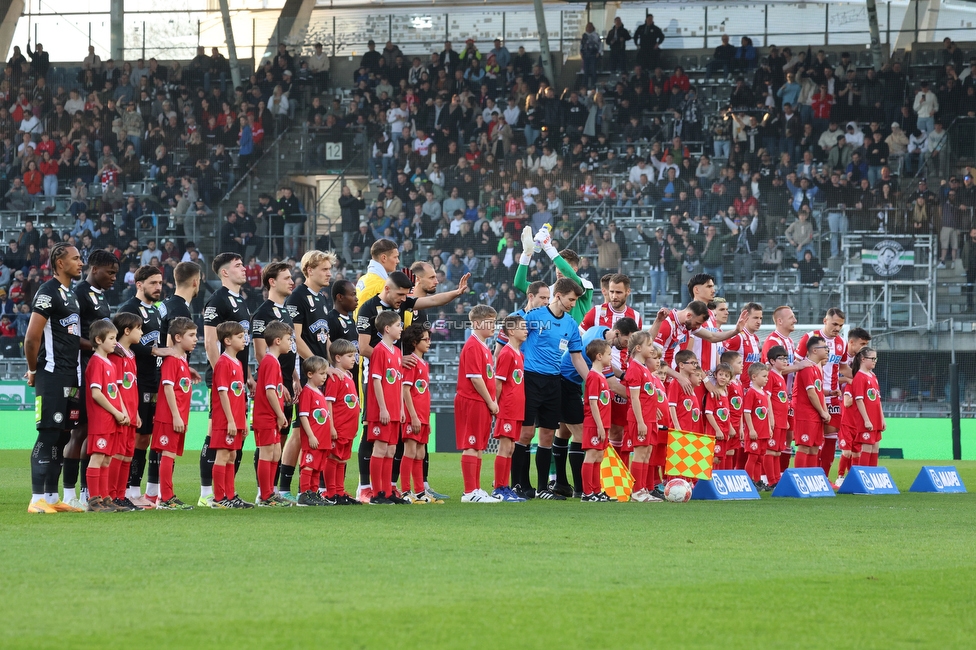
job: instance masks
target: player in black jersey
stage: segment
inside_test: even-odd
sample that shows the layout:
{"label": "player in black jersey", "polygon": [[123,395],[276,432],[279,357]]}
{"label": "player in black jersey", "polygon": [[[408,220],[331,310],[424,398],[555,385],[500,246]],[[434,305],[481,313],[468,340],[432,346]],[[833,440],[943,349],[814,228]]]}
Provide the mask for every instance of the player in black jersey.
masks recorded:
{"label": "player in black jersey", "polygon": [[173,347],[168,335],[169,324],[176,318],[184,317],[192,320],[192,314],[190,304],[200,291],[202,279],[202,269],[195,262],[181,262],[174,268],[175,294],[163,302],[162,311],[163,315],[160,330],[160,342],[168,347]]}
{"label": "player in black jersey", "polygon": [[[286,302],[286,306],[293,320],[298,357],[303,361],[313,356],[318,356],[328,360],[329,329],[327,319],[329,304],[322,292],[329,284],[336,259],[334,253],[312,250],[304,254],[301,261],[302,272],[305,277],[304,283],[293,291]],[[291,500],[291,482],[301,449],[300,436],[291,436],[282,447],[282,451],[278,489],[282,497]],[[306,377],[300,377],[304,386]]]}
{"label": "player in black jersey", "polygon": [[135,506],[146,509],[151,508],[158,494],[159,486],[159,454],[154,452],[149,455],[149,473],[145,497],[140,489],[147,464],[147,451],[150,444],[159,386],[159,369],[162,357],[172,355],[173,351],[159,338],[162,316],[159,300],[162,291],[163,279],[161,269],[145,264],[135,272],[136,295],[118,308],[120,312],[138,314],[143,320],[142,330],[143,334],[140,342],[130,347],[136,358],[137,370],[137,381],[140,398],[139,405],[139,415],[142,425],[137,431],[136,445],[130,472],[126,496]]}
{"label": "player in black jersey", "polygon": [[[359,334],[359,349],[361,357],[361,372],[364,377],[368,371],[368,361],[381,338],[375,326],[375,318],[380,312],[393,310],[399,314],[405,325],[412,324],[413,317],[417,310],[422,310],[446,305],[466,293],[469,274],[464,275],[459,282],[458,288],[453,291],[419,297],[409,296],[410,291],[414,288],[414,284],[406,274],[400,271],[396,271],[390,274],[381,292],[360,306],[357,319],[357,330]],[[357,491],[357,500],[364,501],[372,491],[369,485],[369,460],[372,455],[372,443],[362,436],[359,444],[360,485]],[[369,399],[368,392],[364,391],[364,399]],[[364,401],[363,414],[366,410]]]}
{"label": "player in black jersey", "polygon": [[329,328],[330,340],[334,341],[340,339],[348,340],[358,348],[358,333],[354,313],[358,304],[355,285],[351,281],[341,280],[332,285],[332,296],[334,308],[329,311],[326,318]]}
{"label": "player in black jersey", "polygon": [[[256,363],[260,364],[267,351],[267,344],[263,337],[267,326],[272,322],[279,321],[293,328],[294,324],[291,315],[285,305],[286,299],[292,294],[295,285],[288,264],[276,262],[265,266],[262,273],[262,285],[268,293],[268,298],[255,312],[252,318],[252,333],[254,342]],[[288,423],[280,431],[283,445],[287,441],[295,405],[302,389],[297,364],[297,348],[293,336],[291,352],[278,356],[283,380],[284,414]],[[254,458],[255,472],[257,473],[259,451],[255,450]],[[269,457],[264,460],[273,460]]]}
{"label": "player in black jersey", "polygon": [[35,388],[36,398],[35,405],[38,436],[30,458],[32,495],[28,513],[81,512],[59,500],[58,485],[62,467],[62,449],[70,437],[69,432],[78,416],[81,321],[77,297],[70,289],[71,282],[81,277],[83,265],[78,249],[65,243],[58,243],[51,248],[50,267],[54,277],[40,286],[34,297],[31,316],[25,338],[24,347],[28,370],[26,377],[28,385]]}
{"label": "player in black jersey", "polygon": [[[119,268],[119,261],[113,254],[105,250],[99,249],[90,252],[88,259],[89,271],[86,278],[73,289],[79,305],[81,328],[81,338],[80,377],[84,377],[87,364],[92,354],[92,346],[88,338],[90,326],[94,321],[111,318],[111,311],[105,292],[114,286]],[[73,507],[87,509],[87,482],[86,478],[88,456],[84,451],[84,445],[87,435],[87,417],[84,399],[79,399],[79,425],[71,431],[71,437],[64,449],[63,471],[64,501]],[[76,483],[81,469],[81,499],[76,494]]]}
{"label": "player in black jersey", "polygon": [[[224,350],[223,343],[217,337],[217,326],[222,323],[231,321],[238,322],[245,330],[245,347],[237,356],[244,370],[249,395],[253,395],[255,386],[249,365],[251,314],[241,293],[241,289],[247,281],[246,270],[241,256],[235,253],[220,253],[212,260],[212,269],[221,281],[221,287],[212,294],[204,307],[204,336],[206,353],[210,367],[207,372],[206,383],[208,387],[212,386],[213,369]],[[208,431],[200,457],[201,495],[197,505],[209,508],[213,496],[212,483],[212,470],[216,457],[216,451],[210,449],[210,435]],[[236,454],[235,473],[240,468],[241,454]]]}

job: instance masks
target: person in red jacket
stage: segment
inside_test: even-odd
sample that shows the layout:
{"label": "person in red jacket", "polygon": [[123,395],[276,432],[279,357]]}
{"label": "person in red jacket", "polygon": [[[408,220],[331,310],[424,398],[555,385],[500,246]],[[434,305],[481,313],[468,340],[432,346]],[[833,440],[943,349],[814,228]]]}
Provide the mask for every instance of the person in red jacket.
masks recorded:
{"label": "person in red jacket", "polygon": [[28,167],[23,176],[23,183],[29,195],[35,197],[41,194],[43,185],[43,176],[38,169],[36,162],[32,160],[28,163]]}
{"label": "person in red jacket", "polygon": [[671,88],[676,86],[680,89],[682,93],[687,93],[690,88],[690,82],[689,78],[681,66],[676,66],[674,73],[664,82],[664,92],[667,93],[671,92]]}

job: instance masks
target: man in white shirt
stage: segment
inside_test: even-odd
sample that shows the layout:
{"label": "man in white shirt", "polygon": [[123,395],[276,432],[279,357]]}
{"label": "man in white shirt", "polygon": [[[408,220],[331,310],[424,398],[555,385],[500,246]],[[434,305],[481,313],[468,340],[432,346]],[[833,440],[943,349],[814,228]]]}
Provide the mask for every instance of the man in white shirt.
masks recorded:
{"label": "man in white shirt", "polygon": [[503,115],[507,123],[514,129],[517,127],[521,114],[521,110],[518,105],[515,98],[511,97],[508,101],[508,107],[504,110]]}
{"label": "man in white shirt", "polygon": [[654,170],[648,167],[645,160],[641,159],[638,164],[632,167],[629,173],[629,181],[636,184],[640,183],[642,174],[646,176],[649,182],[655,182],[657,177]]}
{"label": "man in white shirt", "polygon": [[408,106],[406,101],[402,101],[400,105],[391,107],[387,113],[387,119],[391,129],[394,151],[399,152],[401,148],[403,129],[409,116]]}
{"label": "man in white shirt", "polygon": [[330,57],[325,54],[322,43],[316,43],[314,46],[314,52],[306,61],[308,70],[312,75],[316,88],[317,93],[328,88],[329,83]]}
{"label": "man in white shirt", "polygon": [[421,156],[426,158],[429,154],[429,150],[433,143],[433,142],[426,134],[423,129],[417,129],[417,135],[413,142],[412,148]]}
{"label": "man in white shirt", "polygon": [[922,80],[920,89],[916,94],[913,104],[913,109],[916,113],[918,117],[917,125],[918,129],[928,133],[934,130],[935,124],[935,115],[939,109],[939,103],[936,95],[929,90],[929,82]]}

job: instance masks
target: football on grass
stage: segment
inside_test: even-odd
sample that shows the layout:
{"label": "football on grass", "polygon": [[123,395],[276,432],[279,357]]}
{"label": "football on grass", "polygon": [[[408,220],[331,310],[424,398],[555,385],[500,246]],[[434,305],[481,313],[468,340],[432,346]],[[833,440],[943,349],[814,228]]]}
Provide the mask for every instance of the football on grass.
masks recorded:
{"label": "football on grass", "polygon": [[684,479],[680,478],[675,478],[670,480],[665,484],[664,491],[665,499],[670,502],[675,503],[684,503],[690,501],[692,494],[692,487],[690,483]]}

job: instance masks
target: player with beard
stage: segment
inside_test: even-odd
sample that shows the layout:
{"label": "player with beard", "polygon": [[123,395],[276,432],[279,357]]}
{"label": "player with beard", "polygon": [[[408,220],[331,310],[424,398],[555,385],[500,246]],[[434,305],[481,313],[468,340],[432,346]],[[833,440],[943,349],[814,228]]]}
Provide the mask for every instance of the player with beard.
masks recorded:
{"label": "player with beard", "polygon": [[[248,394],[253,396],[255,384],[249,366],[251,313],[240,291],[247,281],[246,268],[240,255],[233,253],[220,253],[212,260],[212,269],[221,281],[221,287],[214,292],[207,302],[204,311],[204,331],[205,349],[210,367],[207,372],[206,381],[208,388],[212,387],[213,370],[224,351],[224,346],[217,334],[217,326],[228,321],[238,322],[244,329],[245,346],[237,356],[246,378]],[[213,499],[213,466],[216,460],[216,450],[210,448],[210,432],[207,434],[200,457],[201,494],[197,506],[209,507]],[[236,454],[234,472],[238,471],[241,461],[241,454]],[[238,495],[227,495],[228,499],[233,500]]]}
{"label": "player with beard", "polygon": [[[327,318],[329,306],[323,291],[331,281],[332,269],[337,260],[334,253],[314,250],[305,253],[301,261],[301,270],[305,277],[304,283],[290,294],[285,304],[293,323],[297,354],[302,362],[314,356],[328,359],[329,329]],[[291,493],[291,484],[301,451],[301,436],[289,436],[282,446],[278,485],[279,494],[288,501],[298,501]],[[300,382],[303,386],[307,381],[307,376],[301,372]]]}
{"label": "player with beard", "polygon": [[[265,328],[274,321],[282,322],[294,330],[294,322],[286,305],[287,300],[294,290],[295,285],[290,268],[287,264],[276,262],[266,265],[262,273],[262,285],[267,292],[268,298],[255,312],[252,318],[252,330],[256,363],[260,364],[268,349],[268,345],[264,338]],[[289,430],[293,419],[294,405],[301,391],[301,384],[297,362],[297,346],[294,335],[292,339],[291,351],[278,357],[281,372],[284,404],[283,410],[287,423],[280,431],[282,448],[287,443]],[[257,476],[260,452],[256,448],[254,456],[254,467]],[[276,486],[278,477],[273,480]]]}
{"label": "player with beard", "polygon": [[[119,268],[118,258],[108,251],[100,249],[91,252],[88,257],[89,272],[85,280],[78,284],[74,290],[79,306],[81,327],[81,341],[80,374],[84,377],[88,362],[93,354],[93,348],[88,336],[91,325],[95,321],[111,318],[111,310],[104,292],[114,286]],[[71,431],[71,437],[64,449],[63,473],[64,501],[75,508],[87,509],[87,475],[88,455],[84,451],[87,434],[86,400],[79,399],[79,425]],[[80,468],[81,474],[81,499],[77,498],[75,488]]]}
{"label": "player with beard", "polygon": [[747,315],[743,330],[738,336],[726,341],[724,346],[726,351],[738,351],[742,356],[744,372],[739,377],[743,390],[747,389],[749,385],[748,372],[748,367],[753,363],[761,362],[762,354],[762,348],[758,336],[758,332],[762,325],[763,317],[763,308],[759,303],[749,302],[743,308]]}
{"label": "player with beard", "polygon": [[[705,273],[698,273],[690,279],[687,286],[693,301],[701,301],[710,307],[708,319],[702,324],[701,329],[712,332],[720,332],[712,306],[716,293],[716,289],[713,276]],[[719,345],[715,342],[708,341],[700,337],[689,337],[679,349],[688,349],[694,352],[700,363],[701,369],[708,374],[712,372],[719,361]]]}
{"label": "player with beard", "polygon": [[202,279],[202,271],[199,265],[193,262],[181,262],[174,268],[174,278],[176,286],[174,295],[163,302],[163,306],[161,310],[162,318],[160,330],[160,341],[168,347],[173,347],[174,343],[168,335],[169,325],[174,319],[182,317],[192,319],[190,305],[200,291]]}
{"label": "player with beard", "polygon": [[[416,297],[408,295],[415,286],[406,274],[398,270],[390,274],[382,291],[377,295],[360,305],[357,318],[357,325],[362,376],[367,376],[369,359],[374,348],[382,338],[376,328],[374,322],[377,315],[384,311],[395,310],[403,318],[408,312],[412,316],[414,311],[443,306],[451,302],[466,293],[469,274],[463,276],[454,291],[422,297]],[[373,443],[362,436],[359,448],[360,483],[356,497],[360,502],[368,503],[372,493],[369,476],[369,462],[372,455]]]}
{"label": "player with beard", "polygon": [[146,264],[135,272],[136,295],[118,308],[120,312],[138,314],[143,320],[141,341],[130,347],[136,358],[137,370],[137,383],[140,395],[139,410],[142,426],[137,431],[135,451],[131,465],[126,496],[133,505],[145,509],[152,508],[159,491],[159,471],[160,453],[149,452],[149,470],[145,497],[141,491],[142,480],[147,464],[147,451],[150,445],[159,384],[161,358],[174,353],[159,336],[163,314],[159,301],[162,291],[163,277],[160,269]]}
{"label": "player with beard", "polygon": [[81,510],[59,500],[58,485],[62,467],[62,448],[70,438],[70,431],[78,417],[80,350],[80,312],[77,297],[70,289],[71,282],[81,277],[83,265],[78,249],[65,243],[58,243],[51,248],[50,267],[53,277],[39,288],[33,299],[32,312],[25,337],[24,346],[27,368],[26,381],[35,391],[36,424],[38,436],[30,458],[32,495],[28,513],[80,512]]}
{"label": "player with beard", "polygon": [[803,357],[807,357],[807,342],[811,336],[817,336],[823,339],[828,347],[828,355],[823,367],[823,390],[828,411],[831,416],[830,422],[824,425],[824,441],[819,454],[819,464],[829,478],[835,454],[842,417],[841,410],[842,395],[841,390],[841,374],[850,376],[852,358],[848,350],[847,342],[840,334],[846,319],[844,312],[839,308],[831,307],[826,312],[821,329],[804,334],[796,346],[796,355]]}

